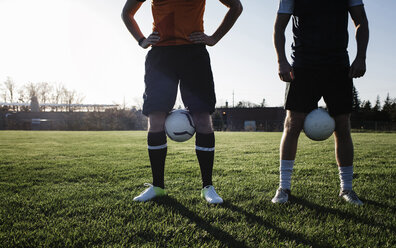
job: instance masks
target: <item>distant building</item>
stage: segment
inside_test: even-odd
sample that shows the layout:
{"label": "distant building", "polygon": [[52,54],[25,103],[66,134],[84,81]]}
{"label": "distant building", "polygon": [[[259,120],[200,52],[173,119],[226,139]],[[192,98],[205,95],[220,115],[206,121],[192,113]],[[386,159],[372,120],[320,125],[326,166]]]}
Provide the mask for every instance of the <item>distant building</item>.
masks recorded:
{"label": "distant building", "polygon": [[118,120],[122,117],[112,112],[117,111],[118,105],[114,104],[53,104],[49,103],[39,104],[37,97],[33,96],[30,103],[14,103],[0,102],[0,130],[8,129],[21,130],[91,130],[136,129],[145,129],[144,125],[140,124],[142,118],[137,110],[133,112],[134,120],[128,120],[132,114],[124,112],[122,114],[125,120]]}
{"label": "distant building", "polygon": [[[14,105],[7,103],[0,103],[0,107],[8,106],[0,114],[0,130],[4,129],[31,130],[145,130],[147,127],[147,119],[140,111],[135,109],[128,111],[116,109],[117,105],[63,104],[35,104],[39,110],[42,106],[51,107],[51,111],[36,112],[32,111],[23,111],[17,112],[8,110]],[[281,107],[232,108],[225,107],[223,108],[217,108],[212,117],[214,129],[218,131],[282,131],[286,111]],[[33,100],[31,104],[20,103],[14,106],[24,107],[25,110],[33,108]]]}
{"label": "distant building", "polygon": [[216,108],[216,115],[221,115],[221,123],[213,123],[222,125],[222,130],[237,131],[283,131],[283,124],[286,112],[283,107],[259,107],[255,108]]}

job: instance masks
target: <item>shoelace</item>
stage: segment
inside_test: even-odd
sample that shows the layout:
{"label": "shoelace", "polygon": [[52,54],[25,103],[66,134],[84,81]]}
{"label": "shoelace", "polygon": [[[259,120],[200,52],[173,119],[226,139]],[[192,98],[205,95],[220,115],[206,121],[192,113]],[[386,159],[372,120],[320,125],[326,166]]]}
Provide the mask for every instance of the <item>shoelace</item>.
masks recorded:
{"label": "shoelace", "polygon": [[148,186],[149,187],[145,189],[142,193],[143,195],[145,193],[153,187],[153,185],[149,183],[144,183],[144,186]]}
{"label": "shoelace", "polygon": [[358,201],[358,198],[355,192],[354,191],[350,191],[349,195],[351,198],[352,199],[356,201]]}
{"label": "shoelace", "polygon": [[281,189],[279,190],[282,195],[288,195],[287,191],[285,189]]}

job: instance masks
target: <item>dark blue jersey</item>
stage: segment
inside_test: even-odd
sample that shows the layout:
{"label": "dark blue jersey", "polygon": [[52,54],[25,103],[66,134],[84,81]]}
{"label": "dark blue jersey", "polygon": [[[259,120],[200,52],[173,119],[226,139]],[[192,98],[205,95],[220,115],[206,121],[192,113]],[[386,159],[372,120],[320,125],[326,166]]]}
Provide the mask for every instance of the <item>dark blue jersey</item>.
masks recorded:
{"label": "dark blue jersey", "polygon": [[[298,67],[312,67],[335,66],[349,66],[349,59],[347,50],[348,42],[348,10],[351,5],[351,0],[291,0],[282,2],[292,3],[291,7],[293,18],[293,35],[294,41],[292,45],[292,52],[293,66]],[[279,13],[285,13],[280,7]],[[357,1],[353,1],[355,6]]]}

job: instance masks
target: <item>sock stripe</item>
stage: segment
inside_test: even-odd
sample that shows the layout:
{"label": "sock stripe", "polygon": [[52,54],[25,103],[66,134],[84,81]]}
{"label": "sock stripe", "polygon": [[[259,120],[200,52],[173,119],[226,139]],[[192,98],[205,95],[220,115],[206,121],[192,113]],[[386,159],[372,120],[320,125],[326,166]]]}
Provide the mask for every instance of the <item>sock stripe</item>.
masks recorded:
{"label": "sock stripe", "polygon": [[204,147],[196,146],[196,150],[200,151],[204,151],[209,152],[215,151],[215,147],[207,148],[209,147]]}
{"label": "sock stripe", "polygon": [[148,145],[148,149],[151,150],[158,150],[162,149],[167,148],[167,143],[165,143],[165,144],[157,146],[152,146]]}

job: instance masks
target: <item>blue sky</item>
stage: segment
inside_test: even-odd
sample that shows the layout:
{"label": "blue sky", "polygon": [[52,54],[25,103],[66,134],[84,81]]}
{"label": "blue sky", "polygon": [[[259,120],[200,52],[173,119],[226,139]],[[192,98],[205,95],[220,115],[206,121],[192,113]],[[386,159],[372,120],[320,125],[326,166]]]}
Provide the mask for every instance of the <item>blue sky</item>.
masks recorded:
{"label": "blue sky", "polygon": [[[122,103],[124,98],[128,105],[140,105],[142,101],[144,68],[144,61],[147,51],[140,48],[125,28],[120,16],[125,0],[38,0],[34,1],[24,0],[0,0],[0,28],[2,35],[0,42],[0,82],[5,81],[9,75],[19,86],[28,82],[50,82],[63,83],[67,88],[75,90],[85,95],[84,103]],[[278,0],[245,0],[243,13],[235,26],[224,39],[214,47],[209,48],[215,80],[218,104],[223,105],[227,100],[232,106],[233,92],[235,104],[240,100],[260,103],[264,97],[268,106],[281,106],[283,102],[285,84],[278,79],[276,59],[272,38],[273,25],[278,5]],[[396,97],[396,72],[393,60],[396,56],[396,50],[393,44],[396,39],[393,10],[396,6],[395,0],[383,0],[379,1],[365,0],[365,4],[370,26],[370,42],[367,57],[368,72],[364,78],[354,81],[362,100],[375,101],[378,94],[383,102],[388,92],[391,97]],[[205,19],[205,29],[208,34],[212,34],[221,21],[227,9],[217,0],[207,0]],[[136,18],[146,36],[150,33],[152,24],[150,4],[148,0],[143,5]],[[350,58],[354,58],[356,49],[353,25],[350,21]],[[286,50],[290,53],[291,37],[291,29],[288,25]]]}

